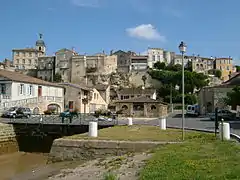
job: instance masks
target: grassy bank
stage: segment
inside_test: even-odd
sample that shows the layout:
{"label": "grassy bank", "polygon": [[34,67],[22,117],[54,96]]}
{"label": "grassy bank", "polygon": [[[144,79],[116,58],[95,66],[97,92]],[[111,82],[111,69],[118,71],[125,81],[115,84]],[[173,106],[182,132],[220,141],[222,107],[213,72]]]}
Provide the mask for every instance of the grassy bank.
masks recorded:
{"label": "grassy bank", "polygon": [[[117,126],[109,128],[102,129],[98,131],[98,137],[96,138],[90,138],[87,133],[83,134],[80,134],[66,137],[64,138],[73,139],[90,139],[109,140],[119,140],[140,141],[169,141],[173,142],[181,141],[181,134],[182,136],[181,130],[172,129],[164,130],[160,130],[160,128],[156,126],[155,126],[133,125],[135,126]],[[186,139],[191,140],[197,138],[199,138],[203,133],[207,137],[213,137],[213,135],[212,134],[195,132],[193,131],[186,131]]]}
{"label": "grassy bank", "polygon": [[170,145],[162,146],[155,150],[153,157],[149,160],[144,168],[141,173],[141,180],[159,180],[157,179],[186,180],[192,179],[197,180],[235,180],[240,179],[240,149],[239,145],[234,142],[225,142],[217,141],[212,138],[202,136],[201,138],[197,137],[193,139],[189,142],[182,144],[174,144]]}

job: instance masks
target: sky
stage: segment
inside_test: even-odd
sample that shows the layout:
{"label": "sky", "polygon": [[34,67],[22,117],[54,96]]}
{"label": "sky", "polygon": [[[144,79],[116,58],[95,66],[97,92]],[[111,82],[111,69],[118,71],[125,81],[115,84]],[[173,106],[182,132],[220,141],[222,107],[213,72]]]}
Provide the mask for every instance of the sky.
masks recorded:
{"label": "sky", "polygon": [[81,54],[94,54],[104,51],[108,53],[112,50],[130,50],[140,54],[145,53],[148,47],[161,48],[179,53],[178,46],[182,40],[187,44],[187,55],[198,54],[201,56],[226,57],[232,56],[237,64],[240,64],[240,13],[239,8],[240,4],[239,0],[157,0],[2,0],[0,7],[0,59],[11,58],[11,49],[18,48],[33,47],[38,37],[38,33],[42,33],[45,42],[47,46],[47,51],[48,55],[52,55],[58,50],[62,48],[73,48]]}

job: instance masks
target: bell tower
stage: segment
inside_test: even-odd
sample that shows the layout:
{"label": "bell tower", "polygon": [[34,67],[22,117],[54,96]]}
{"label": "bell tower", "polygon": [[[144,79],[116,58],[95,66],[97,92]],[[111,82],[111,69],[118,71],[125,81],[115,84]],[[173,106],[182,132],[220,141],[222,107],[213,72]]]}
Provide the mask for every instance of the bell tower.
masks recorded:
{"label": "bell tower", "polygon": [[39,33],[39,38],[36,42],[36,49],[39,51],[43,52],[45,54],[46,53],[46,49],[45,42],[43,40],[43,34]]}

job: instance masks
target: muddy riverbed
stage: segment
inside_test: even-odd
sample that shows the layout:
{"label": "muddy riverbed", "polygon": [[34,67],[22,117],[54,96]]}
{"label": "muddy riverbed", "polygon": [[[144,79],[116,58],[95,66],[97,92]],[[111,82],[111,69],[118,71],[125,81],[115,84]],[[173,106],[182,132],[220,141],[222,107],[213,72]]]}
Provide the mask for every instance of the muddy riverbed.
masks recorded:
{"label": "muddy riverbed", "polygon": [[0,180],[39,180],[48,179],[48,177],[52,176],[55,174],[59,173],[61,169],[75,167],[80,164],[82,163],[80,162],[65,162],[52,164],[48,164],[47,162],[48,154],[36,153],[15,152],[17,153],[2,155],[0,157]]}

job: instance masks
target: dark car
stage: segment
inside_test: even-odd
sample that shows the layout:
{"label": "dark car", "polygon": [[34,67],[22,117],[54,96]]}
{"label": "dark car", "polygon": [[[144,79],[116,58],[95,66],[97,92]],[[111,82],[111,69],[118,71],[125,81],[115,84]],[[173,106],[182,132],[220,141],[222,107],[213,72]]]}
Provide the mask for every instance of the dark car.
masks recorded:
{"label": "dark car", "polygon": [[20,107],[12,107],[6,111],[3,115],[3,117],[12,118],[22,118],[24,117],[29,118],[31,116],[31,112],[30,108]]}
{"label": "dark car", "polygon": [[[223,109],[218,111],[218,116],[220,120],[223,119],[225,120],[223,121],[228,121],[235,120],[236,118],[236,113],[232,111]],[[211,120],[215,120],[215,113],[210,113],[209,116]]]}
{"label": "dark car", "polygon": [[78,113],[74,111],[67,110],[65,111],[60,113],[60,117],[65,118],[69,118],[78,117]]}

